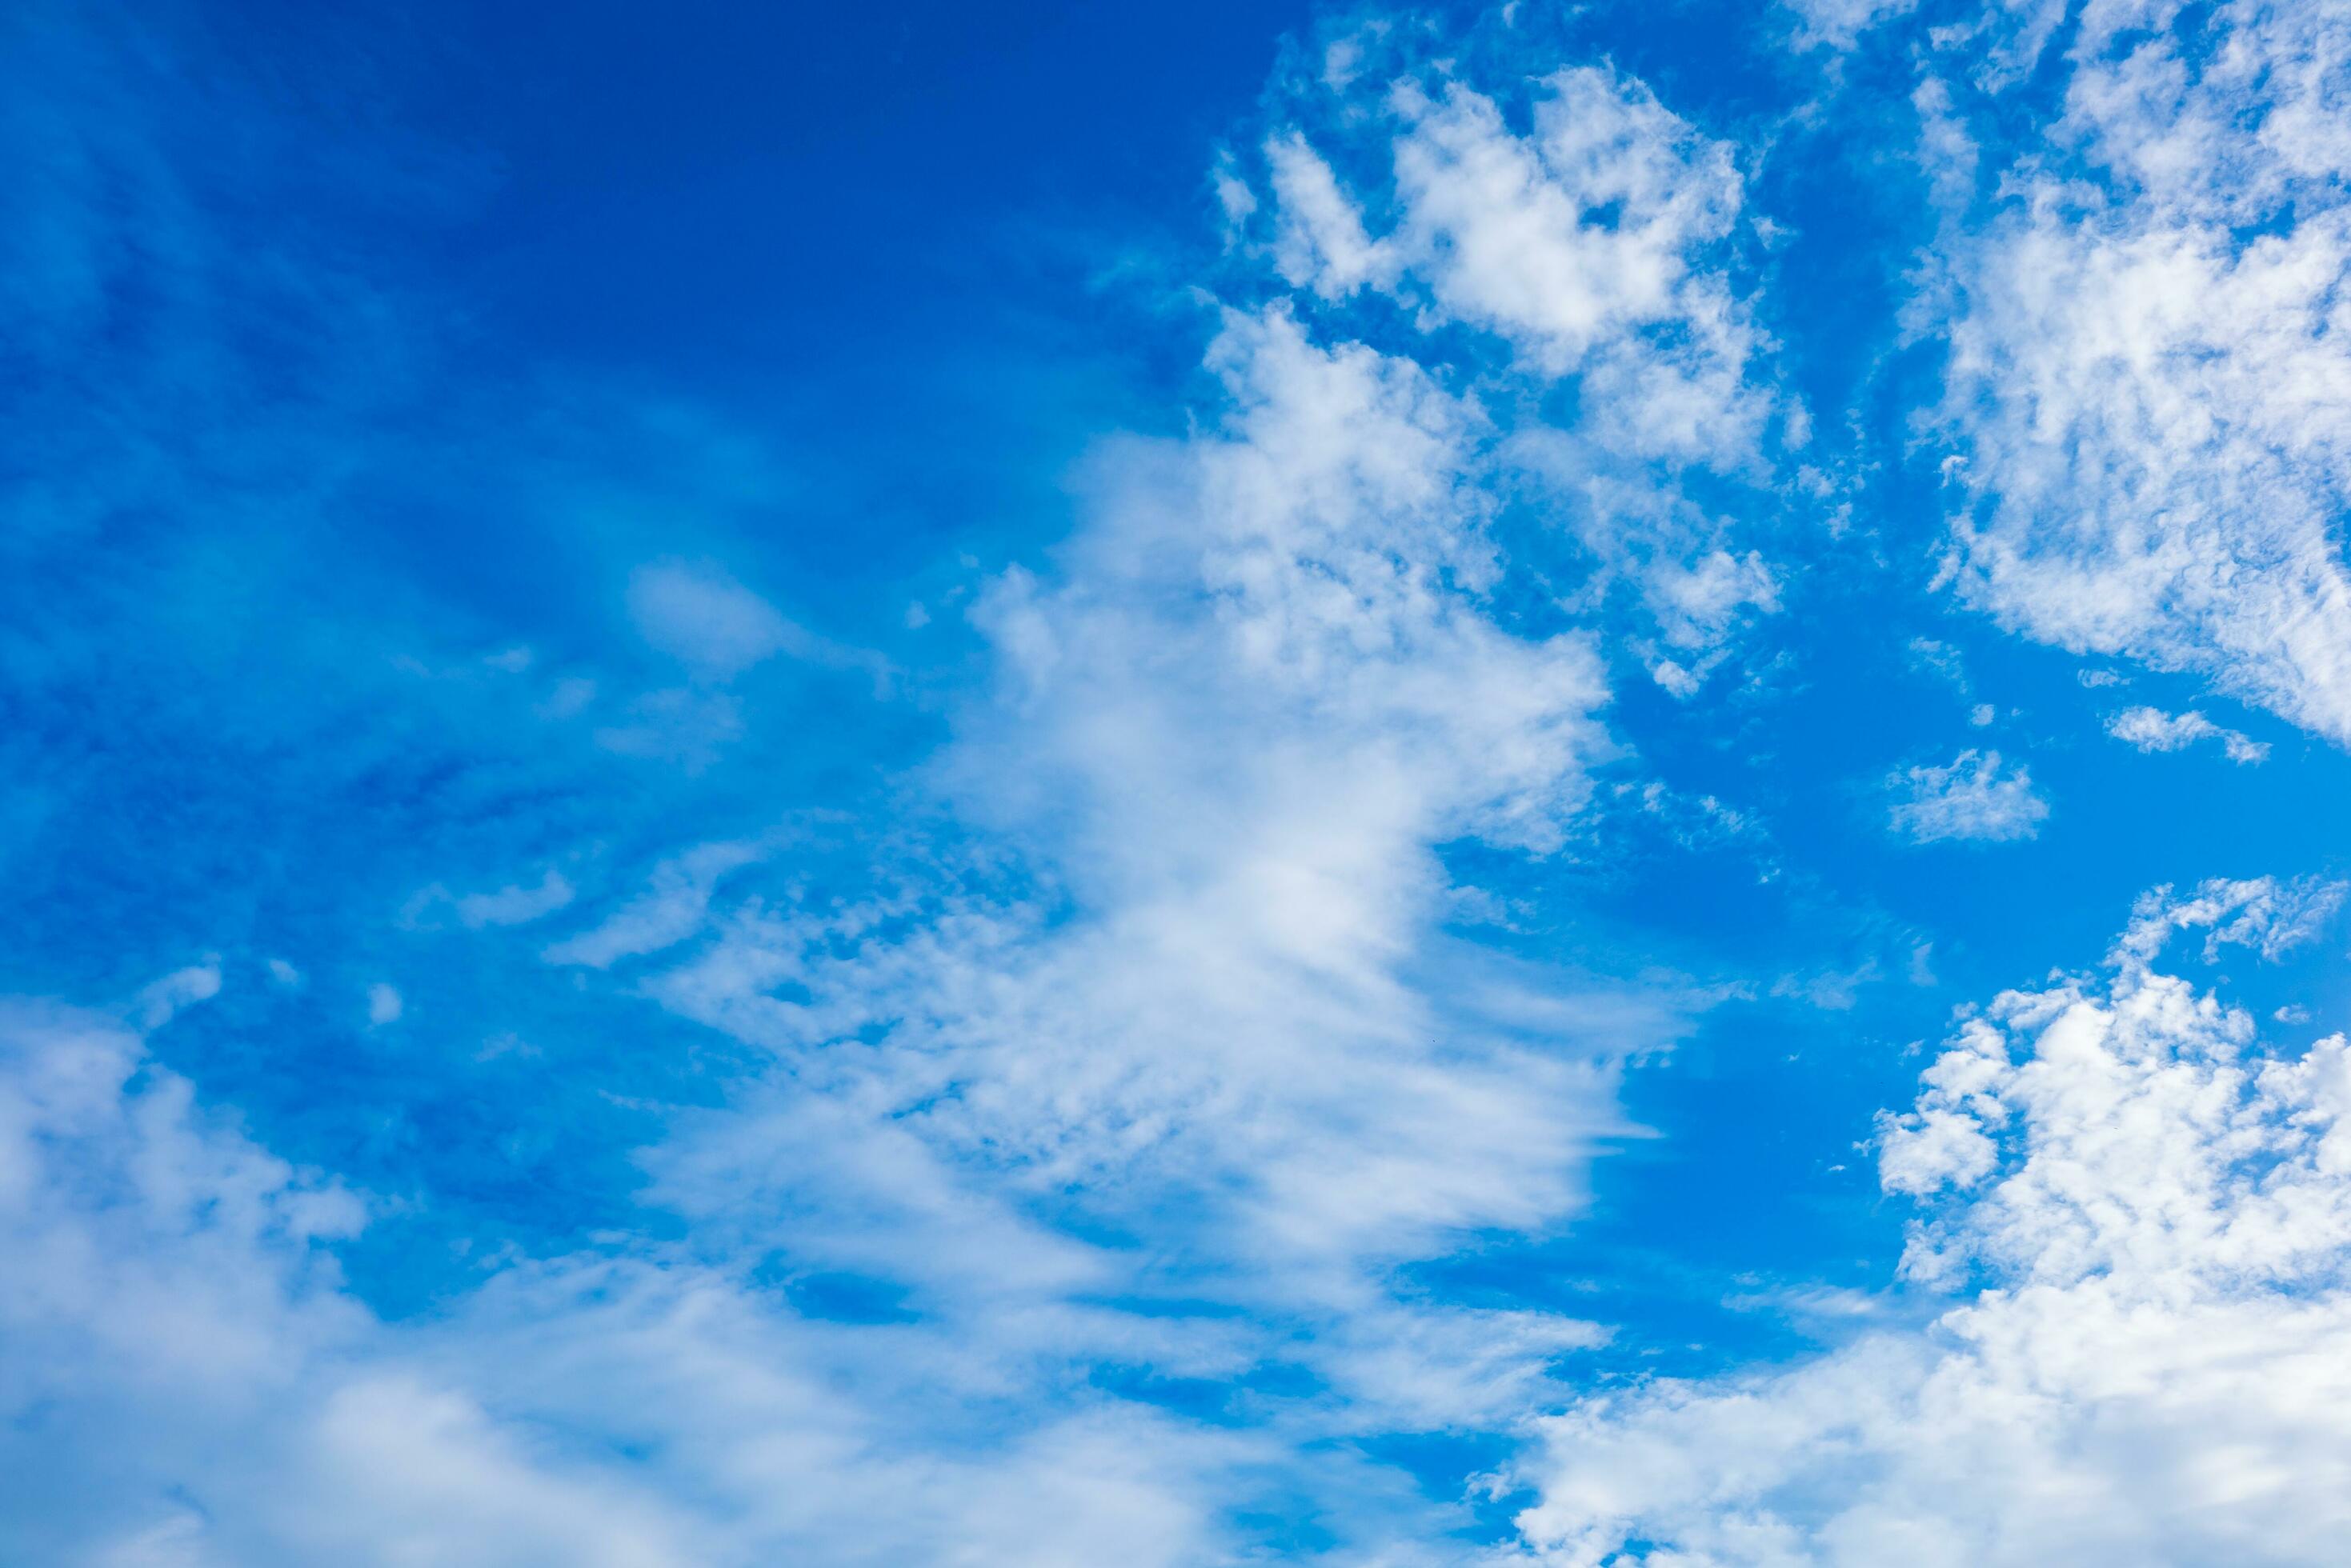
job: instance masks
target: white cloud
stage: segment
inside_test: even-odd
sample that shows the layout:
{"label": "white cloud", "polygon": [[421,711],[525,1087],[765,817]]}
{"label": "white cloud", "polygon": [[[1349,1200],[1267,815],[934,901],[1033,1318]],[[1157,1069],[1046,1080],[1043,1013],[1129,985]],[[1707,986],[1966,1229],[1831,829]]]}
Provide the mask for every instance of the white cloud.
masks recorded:
{"label": "white cloud", "polygon": [[1972,696],[1973,687],[1959,650],[1945,641],[1915,636],[1906,644],[1911,669],[1932,675],[1947,682],[1963,700]]}
{"label": "white cloud", "polygon": [[2267,877],[2246,880],[2208,879],[2187,898],[2176,898],[2168,886],[2153,890],[2139,901],[2116,950],[2124,959],[2150,962],[2179,929],[2200,928],[2209,930],[2202,955],[2206,962],[2216,961],[2223,946],[2239,945],[2254,948],[2265,961],[2312,940],[2333,918],[2351,888],[2351,884],[2310,877],[2285,881]]}
{"label": "white cloud", "polygon": [[1277,268],[1290,286],[1307,287],[1324,299],[1341,297],[1371,282],[1391,282],[1396,266],[1394,246],[1374,244],[1365,232],[1361,214],[1339,186],[1334,173],[1296,130],[1269,140],[1265,151],[1274,192],[1280,205],[1280,223],[1275,253]]}
{"label": "white cloud", "polygon": [[1948,840],[2011,841],[2033,837],[2050,812],[2047,804],[2032,788],[2029,769],[2022,765],[2005,772],[2000,753],[1964,749],[1949,765],[1918,764],[1888,774],[1885,784],[1893,800],[1888,809],[1888,824],[1897,833],[1918,844]]}
{"label": "white cloud", "polygon": [[1916,8],[1918,0],[1780,0],[1797,18],[1799,41],[1848,49],[1869,28],[1888,18],[1904,15]]}
{"label": "white cloud", "polygon": [[2220,689],[2339,742],[2351,742],[2351,588],[2337,524],[2351,490],[2351,445],[2338,413],[2351,393],[2338,283],[2351,256],[2350,141],[2336,107],[2346,88],[2344,19],[2326,6],[2225,5],[2199,26],[2163,8],[2116,3],[2085,11],[2062,121],[2012,177],[2003,213],[1983,236],[1955,241],[1965,308],[1954,324],[1947,425],[1963,452],[1967,510],[1956,524],[1952,566],[1961,595],[2036,639],[2206,675]]}
{"label": "white cloud", "polygon": [[[1338,1256],[1412,1247],[1449,1226],[1541,1223],[1573,1206],[1584,1140],[1612,1117],[1605,1073],[1593,1064],[1478,1038],[1397,971],[1432,940],[1445,889],[1429,846],[1465,835],[1541,852],[1559,844],[1607,742],[1592,715],[1605,689],[1583,639],[1514,639],[1486,618],[1477,591],[1496,571],[1478,477],[1479,421],[1412,364],[1354,346],[1323,349],[1280,311],[1231,317],[1211,357],[1233,399],[1225,428],[1186,445],[1120,448],[1096,471],[1094,512],[1063,585],[1008,574],[977,616],[1004,657],[1004,689],[945,767],[983,815],[1050,818],[1062,840],[1057,857],[1086,913],[1046,934],[1023,898],[978,889],[930,903],[918,888],[824,912],[752,908],[724,924],[716,945],[646,984],[666,1004],[774,1049],[801,1052],[882,1026],[886,1046],[869,1054],[827,1045],[837,1072],[867,1062],[872,1092],[929,1146],[905,1157],[1012,1163],[1004,1179],[1142,1194],[1209,1184],[1236,1248]],[[911,937],[898,933],[910,904],[926,917]]]}
{"label": "white cloud", "polygon": [[400,992],[389,983],[376,982],[369,986],[366,995],[368,1023],[372,1026],[381,1026],[397,1021],[402,1016],[403,1002]]}
{"label": "white cloud", "polygon": [[539,919],[567,906],[574,897],[573,888],[559,871],[549,868],[536,887],[510,886],[494,892],[458,896],[454,901],[460,920],[470,929],[522,924]]}
{"label": "white cloud", "polygon": [[223,978],[217,962],[209,961],[175,971],[144,987],[139,994],[138,1007],[142,1027],[151,1030],[158,1028],[184,1008],[209,1000],[219,992]]}
{"label": "white cloud", "polygon": [[808,632],[787,620],[766,601],[715,567],[664,563],[641,567],[630,577],[627,605],[642,636],[654,648],[704,672],[724,680],[781,651],[809,647],[814,640]]}
{"label": "white cloud", "polygon": [[726,680],[780,653],[827,669],[860,670],[871,677],[878,692],[891,679],[891,666],[875,653],[834,642],[782,616],[773,606],[716,566],[662,561],[633,571],[627,587],[627,605],[638,631],[652,647],[681,662],[704,680]]}
{"label": "white cloud", "polygon": [[2240,764],[2259,763],[2268,759],[2269,745],[2253,741],[2242,733],[2216,724],[2199,711],[2172,715],[2150,706],[2138,706],[2118,712],[2107,720],[2107,733],[2145,752],[2172,752],[2207,740],[2219,742],[2230,760]]}
{"label": "white cloud", "polygon": [[470,929],[526,924],[558,911],[571,902],[575,891],[559,871],[550,867],[535,886],[511,885],[495,891],[458,895],[437,883],[421,890],[408,900],[401,912],[403,924],[425,923],[439,909],[452,909],[462,925]]}
{"label": "white cloud", "polygon": [[[341,1290],[330,1246],[359,1232],[367,1209],[354,1195],[256,1147],[116,1022],[47,1002],[0,1000],[0,1237],[13,1265],[1,1272],[0,1554],[13,1561],[255,1568],[329,1562],[378,1568],[423,1562],[481,1568],[548,1561],[628,1568],[690,1563],[740,1568],[779,1561],[1187,1564],[1223,1554],[1208,1500],[1278,1458],[1280,1449],[1108,1401],[1053,1413],[1008,1438],[998,1424],[1006,1380],[1090,1331],[1087,1313],[1046,1313],[1003,1343],[977,1340],[952,1315],[926,1330],[862,1336],[801,1318],[733,1277],[680,1259],[517,1261],[431,1319],[397,1327],[379,1322]],[[1180,1322],[1166,1328],[1168,1365],[1207,1376],[1244,1369],[1207,1344],[1184,1359]]]}
{"label": "white cloud", "polygon": [[[1728,149],[1667,109],[1642,83],[1601,67],[1566,68],[1493,97],[1398,48],[1402,35],[1351,37],[1360,78],[1302,88],[1280,105],[1281,126],[1267,141],[1269,255],[1284,282],[1322,300],[1377,292],[1412,313],[1411,354],[1447,325],[1467,324],[1508,344],[1512,357],[1499,398],[1524,399],[1529,386],[1573,383],[1579,414],[1569,429],[1521,422],[1507,447],[1520,480],[1548,493],[1548,513],[1600,566],[1580,600],[1597,605],[1618,579],[1635,585],[1659,644],[1637,651],[1655,679],[1679,697],[1697,694],[1744,623],[1780,607],[1781,573],[1682,492],[1673,475],[1701,469],[1749,478],[1763,465],[1766,431],[1775,412],[1802,417],[1770,390],[1760,366],[1768,344],[1724,263],[1724,246],[1740,223],[1744,191]],[[1374,52],[1392,83],[1377,113],[1366,113],[1361,82],[1375,78]]]}
{"label": "white cloud", "polygon": [[2336,1034],[2297,1054],[2260,1050],[2249,1015],[2152,966],[2168,930],[2251,923],[2236,940],[2270,949],[2291,889],[2259,881],[2205,885],[2189,899],[2143,904],[2105,972],[2003,996],[1966,1021],[1923,1077],[1917,1105],[1882,1125],[1881,1174],[1888,1189],[1921,1201],[1904,1268],[1917,1288],[1960,1293],[1923,1330],[1874,1334],[1794,1369],[1697,1383],[1659,1380],[1582,1402],[1546,1426],[1550,1456],[1529,1474],[1542,1497],[1520,1518],[1527,1561],[1595,1565],[1638,1540],[1653,1560],[1721,1565],[2034,1564],[2054,1562],[2320,1563],[2334,1560],[2351,1510],[2351,1048]]}
{"label": "white cloud", "polygon": [[686,940],[705,927],[709,898],[718,881],[728,873],[756,861],[762,851],[756,845],[721,842],[699,846],[663,864],[654,871],[649,890],[591,929],[548,945],[541,955],[547,962],[603,969],[622,959],[657,951]]}
{"label": "white cloud", "polygon": [[[1741,203],[1741,186],[1726,145],[1704,140],[1638,83],[1598,67],[1559,71],[1535,103],[1531,135],[1512,134],[1493,100],[1456,84],[1428,93],[1408,83],[1396,89],[1394,107],[1406,128],[1393,150],[1401,223],[1395,240],[1405,264],[1426,278],[1434,306],[1445,315],[1504,333],[1552,375],[1594,365],[1619,391],[1646,394],[1646,417],[1679,408],[1687,420],[1664,419],[1635,448],[1677,434],[1684,444],[1732,434],[1753,413],[1739,379],[1754,338],[1718,272],[1692,265],[1695,252],[1728,234]],[[1647,333],[1669,323],[1689,338],[1678,353]]]}

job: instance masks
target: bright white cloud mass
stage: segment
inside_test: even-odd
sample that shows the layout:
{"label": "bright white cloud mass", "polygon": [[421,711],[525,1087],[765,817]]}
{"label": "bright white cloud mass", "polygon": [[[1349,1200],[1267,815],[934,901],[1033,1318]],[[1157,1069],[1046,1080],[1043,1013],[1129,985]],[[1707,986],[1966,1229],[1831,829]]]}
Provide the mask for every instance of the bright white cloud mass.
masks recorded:
{"label": "bright white cloud mass", "polygon": [[[2341,551],[2341,515],[2351,474],[2339,412],[2351,388],[2340,291],[2351,224],[2340,175],[2351,146],[2336,109],[2349,19],[2331,5],[2223,5],[2207,15],[2168,5],[2087,5],[2070,46],[2064,102],[2041,143],[2011,159],[1981,230],[1953,235],[1950,384],[1942,412],[1957,446],[1963,495],[1951,562],[1962,596],[2037,639],[2210,675],[2221,689],[2338,741],[2351,736],[2351,586]],[[1981,154],[1957,129],[1938,154],[1982,179]]]}
{"label": "bright white cloud mass", "polygon": [[2180,927],[2273,949],[2280,936],[2273,883],[2207,884],[2189,900],[2144,899],[2104,969],[1970,1009],[1923,1075],[1913,1108],[1881,1117],[1876,1147],[1885,1189],[1917,1201],[1900,1273],[1951,1303],[1919,1324],[1873,1330],[1833,1355],[1770,1375],[1652,1385],[1584,1401],[1542,1422],[1541,1501],[1520,1518],[1534,1561],[1601,1563],[1639,1539],[1680,1563],[2021,1563],[2067,1561],[2323,1563],[2345,1528],[2351,1431],[2341,1417],[2351,1321],[2343,1268],[2351,1232],[2351,1056],[2343,1035],[2265,1045],[2244,1011],[2156,966]]}
{"label": "bright white cloud mass", "polygon": [[1777,7],[1107,7],[1047,19],[581,18],[559,48],[462,9],[416,23],[38,5],[5,21],[0,317],[14,358],[0,566],[0,854],[21,909],[0,934],[0,1560],[129,1565],[1409,1564],[2329,1563],[2351,1519],[2351,1055],[2341,1014],[2351,833],[2351,565],[2346,559],[2351,21],[2329,6],[1839,3]]}

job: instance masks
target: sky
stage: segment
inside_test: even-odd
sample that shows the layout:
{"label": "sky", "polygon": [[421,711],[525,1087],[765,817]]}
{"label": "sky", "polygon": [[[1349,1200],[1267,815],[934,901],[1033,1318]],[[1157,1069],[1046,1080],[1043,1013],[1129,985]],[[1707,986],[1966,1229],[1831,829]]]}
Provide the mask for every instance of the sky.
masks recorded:
{"label": "sky", "polygon": [[26,3],[0,25],[0,1560],[120,1567],[1297,1563],[1540,1568],[2332,1563],[2351,1513],[2351,10],[2237,0],[1783,0],[1776,5],[917,4],[891,8]]}

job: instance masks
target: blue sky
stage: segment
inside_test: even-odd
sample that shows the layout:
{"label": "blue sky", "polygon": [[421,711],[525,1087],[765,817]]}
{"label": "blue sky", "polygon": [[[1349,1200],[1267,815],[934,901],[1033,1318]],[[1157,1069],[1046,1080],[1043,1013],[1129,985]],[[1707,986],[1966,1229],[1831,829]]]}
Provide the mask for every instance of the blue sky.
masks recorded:
{"label": "blue sky", "polygon": [[0,20],[0,404],[13,437],[0,459],[0,1557],[56,1563],[2272,1563],[2330,1562],[2351,1493],[2351,1062],[2343,1042],[2351,719],[2346,76],[2351,26],[2334,7],[1849,0],[1548,7],[1208,5],[786,9],[42,5]]}

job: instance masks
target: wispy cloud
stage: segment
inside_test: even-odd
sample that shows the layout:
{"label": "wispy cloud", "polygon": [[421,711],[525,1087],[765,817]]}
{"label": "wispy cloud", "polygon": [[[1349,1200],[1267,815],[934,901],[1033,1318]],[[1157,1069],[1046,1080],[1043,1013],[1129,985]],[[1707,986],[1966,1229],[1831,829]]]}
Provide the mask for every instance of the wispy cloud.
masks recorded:
{"label": "wispy cloud", "polygon": [[2107,719],[2107,733],[2145,752],[2172,752],[2207,741],[2219,742],[2230,761],[2241,764],[2257,764],[2267,760],[2271,748],[2238,732],[2215,724],[2199,711],[2172,715],[2151,706],[2138,706],[2119,712]]}
{"label": "wispy cloud", "polygon": [[1885,787],[1892,798],[1886,820],[1895,832],[1919,845],[1949,840],[2013,841],[2033,837],[2049,814],[2048,802],[2034,791],[2028,767],[2005,768],[1998,751],[1963,750],[1949,764],[1918,764],[1887,774]]}

